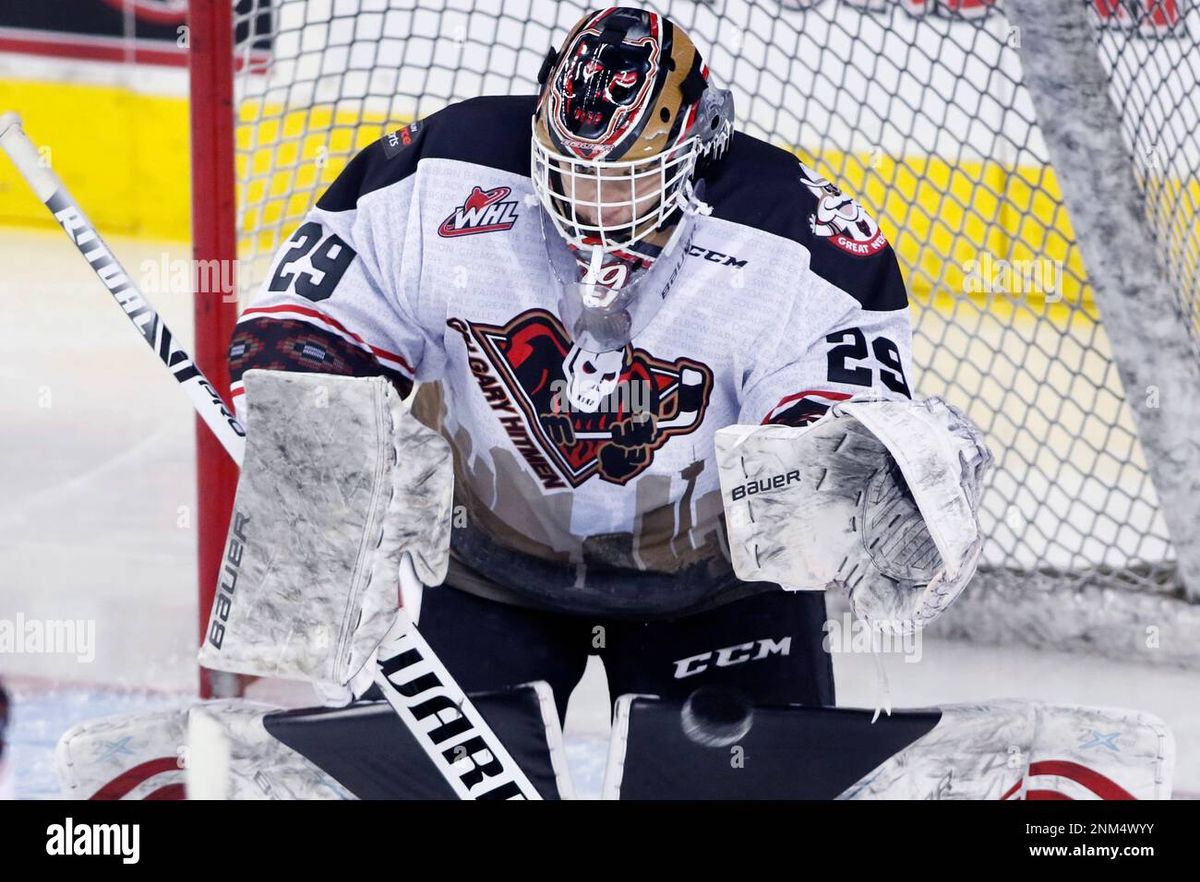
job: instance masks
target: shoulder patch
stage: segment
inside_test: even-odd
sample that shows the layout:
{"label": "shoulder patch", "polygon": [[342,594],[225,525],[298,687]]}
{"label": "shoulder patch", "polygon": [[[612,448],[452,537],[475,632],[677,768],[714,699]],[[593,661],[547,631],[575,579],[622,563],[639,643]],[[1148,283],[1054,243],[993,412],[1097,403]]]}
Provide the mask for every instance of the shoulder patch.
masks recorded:
{"label": "shoulder patch", "polygon": [[816,199],[815,209],[808,217],[809,228],[814,235],[826,239],[837,248],[854,257],[868,257],[878,253],[887,247],[888,243],[879,226],[858,201],[846,195],[834,184],[803,163],[800,163],[800,181]]}
{"label": "shoulder patch", "polygon": [[856,199],[800,161],[795,154],[740,132],[736,134],[729,154],[705,176],[708,188],[704,198],[713,208],[713,216],[794,241],[809,250],[811,271],[853,297],[865,309],[884,311],[906,308],[909,299],[895,253],[876,221]]}
{"label": "shoulder patch", "polygon": [[417,120],[404,127],[386,135],[380,140],[386,157],[391,160],[402,152],[414,142],[423,125],[422,120]]}

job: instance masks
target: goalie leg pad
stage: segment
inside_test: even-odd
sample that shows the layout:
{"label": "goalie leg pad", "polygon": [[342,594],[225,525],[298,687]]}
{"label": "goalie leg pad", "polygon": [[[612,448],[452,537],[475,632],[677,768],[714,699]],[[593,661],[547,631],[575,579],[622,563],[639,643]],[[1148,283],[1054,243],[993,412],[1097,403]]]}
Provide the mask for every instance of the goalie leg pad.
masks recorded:
{"label": "goalie leg pad", "polygon": [[91,720],[75,725],[61,736],[56,747],[56,770],[64,799],[76,800],[180,800],[185,798],[185,772],[187,707],[168,710],[113,716]]}
{"label": "goalie leg pad", "polygon": [[754,708],[750,725],[737,742],[747,762],[731,764],[729,750],[698,745],[683,735],[680,702],[626,694],[617,701],[604,788],[604,798],[641,799],[927,799],[948,800],[1079,799],[1170,799],[1175,747],[1170,731],[1156,716],[1133,710],[1056,705],[1016,699],[899,711],[872,724],[871,711],[846,708],[761,706]]}
{"label": "goalie leg pad", "polygon": [[1170,799],[1176,747],[1170,731],[1157,716],[1136,710],[1047,704],[1013,699],[979,704],[951,705],[941,708],[941,718],[933,730],[884,762],[841,795],[842,799],[966,799],[1011,800],[1082,799],[1091,800]]}
{"label": "goalie leg pad", "polygon": [[289,713],[274,708],[234,699],[194,705],[188,714],[188,752],[187,793],[189,799],[308,799],[341,800],[354,798],[352,793],[332,776],[300,753],[280,741],[269,732],[265,722],[270,716]]}

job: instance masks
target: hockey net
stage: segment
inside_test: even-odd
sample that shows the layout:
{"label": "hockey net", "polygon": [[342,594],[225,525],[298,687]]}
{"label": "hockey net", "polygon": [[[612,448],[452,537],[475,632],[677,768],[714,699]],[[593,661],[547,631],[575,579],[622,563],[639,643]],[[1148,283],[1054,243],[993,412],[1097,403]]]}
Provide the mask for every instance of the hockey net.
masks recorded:
{"label": "hockey net", "polygon": [[[713,74],[735,92],[740,127],[796,153],[857,196],[873,212],[896,249],[912,294],[918,393],[940,395],[967,410],[986,433],[998,463],[983,500],[986,545],[979,579],[945,621],[951,633],[1063,646],[1078,645],[1176,663],[1197,663],[1198,591],[1182,558],[1194,555],[1196,525],[1176,516],[1149,454],[1131,403],[1171,409],[1179,401],[1152,402],[1156,387],[1125,389],[1112,343],[1126,333],[1101,309],[1079,247],[1082,236],[1102,233],[1073,224],[1022,68],[1032,34],[1003,5],[982,0],[790,0],[654,3],[681,24],[707,56]],[[543,54],[588,7],[580,3],[516,0],[231,0],[234,4],[234,92],[237,250],[241,297],[258,289],[271,256],[352,154],[375,138],[454,101],[484,94],[532,93]],[[1200,360],[1200,109],[1200,8],[1171,0],[1069,0],[1086,20],[1086,51],[1098,59],[1127,159],[1118,185],[1135,190],[1144,228],[1103,232],[1113,250],[1131,236],[1151,241],[1166,297],[1157,305],[1184,342],[1171,350],[1190,378]],[[1145,627],[1164,627],[1178,639],[1160,651],[1144,651]]]}

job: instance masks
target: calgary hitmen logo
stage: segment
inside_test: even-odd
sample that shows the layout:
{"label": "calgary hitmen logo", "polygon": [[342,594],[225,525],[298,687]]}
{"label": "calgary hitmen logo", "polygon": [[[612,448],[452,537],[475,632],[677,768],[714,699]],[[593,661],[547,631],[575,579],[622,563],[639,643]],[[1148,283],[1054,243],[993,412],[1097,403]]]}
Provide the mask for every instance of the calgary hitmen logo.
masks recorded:
{"label": "calgary hitmen logo", "polygon": [[446,238],[511,229],[518,218],[516,200],[505,201],[512,189],[502,186],[486,191],[475,185],[463,205],[458,206],[438,227],[438,235]]}
{"label": "calgary hitmen logo", "polygon": [[874,220],[857,201],[843,194],[839,188],[802,164],[800,180],[818,200],[817,210],[809,217],[810,227],[815,235],[828,239],[834,246],[851,255],[861,257],[873,255],[883,250],[888,244],[885,237]]}
{"label": "calgary hitmen logo", "polygon": [[[632,346],[610,353],[582,353],[574,349],[559,319],[545,310],[533,309],[521,313],[503,327],[450,318],[448,325],[462,335],[469,354],[468,362],[481,391],[517,450],[547,490],[578,486],[595,475],[610,483],[625,484],[651,464],[655,452],[672,437],[691,433],[703,422],[712,389],[712,371],[707,365],[684,357],[668,362]],[[570,406],[561,390],[573,386],[575,398],[604,397],[619,387],[639,386],[639,410],[624,406],[625,398],[609,397],[617,406],[583,410]]]}

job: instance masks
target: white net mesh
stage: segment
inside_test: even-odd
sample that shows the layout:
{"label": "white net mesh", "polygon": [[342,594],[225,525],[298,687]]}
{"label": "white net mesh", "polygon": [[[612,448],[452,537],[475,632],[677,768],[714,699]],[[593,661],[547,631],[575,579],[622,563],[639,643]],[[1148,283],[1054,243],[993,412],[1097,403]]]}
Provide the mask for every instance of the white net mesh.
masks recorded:
{"label": "white net mesh", "polygon": [[[999,462],[984,500],[985,569],[994,573],[1038,574],[1076,585],[1130,586],[1134,590],[1181,594],[1173,550],[1125,396],[1153,393],[1122,389],[1095,303],[1021,73],[1019,38],[998,7],[978,3],[713,1],[653,3],[683,26],[707,57],[714,75],[735,92],[738,123],[744,130],[795,151],[858,196],[876,216],[898,254],[913,297],[919,394],[937,394],[966,409],[985,431]],[[351,155],[374,138],[456,100],[484,94],[532,93],[544,51],[589,7],[541,0],[275,0],[266,14],[242,0],[238,7],[237,143],[242,292],[257,288],[270,256]],[[1129,180],[1146,194],[1147,213],[1179,302],[1172,304],[1197,340],[1200,254],[1198,104],[1200,9],[1173,23],[1176,5],[1155,0],[1152,13],[1136,13],[1142,4],[1079,0],[1090,8],[1094,33],[1136,161]],[[979,8],[971,15],[948,11],[950,6]]]}

